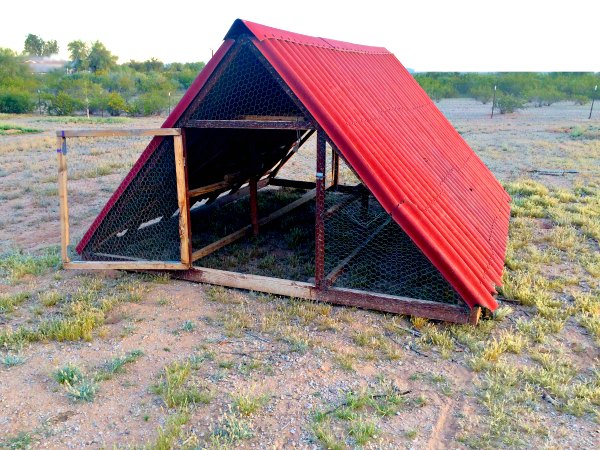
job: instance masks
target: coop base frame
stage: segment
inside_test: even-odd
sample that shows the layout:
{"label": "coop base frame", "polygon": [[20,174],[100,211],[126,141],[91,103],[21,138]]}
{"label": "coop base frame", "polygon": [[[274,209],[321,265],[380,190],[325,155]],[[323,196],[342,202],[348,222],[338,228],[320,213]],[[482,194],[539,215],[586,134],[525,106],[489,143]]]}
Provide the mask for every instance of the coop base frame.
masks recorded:
{"label": "coop base frame", "polygon": [[[190,281],[271,294],[398,314],[421,317],[455,323],[476,325],[481,315],[481,307],[469,308],[465,305],[456,305],[331,286],[333,277],[337,276],[338,267],[329,274],[324,274],[324,217],[333,212],[324,210],[324,192],[331,187],[359,195],[360,186],[344,186],[338,184],[340,154],[331,141],[332,150],[332,168],[331,179],[326,183],[324,174],[327,138],[323,130],[317,128],[317,176],[314,182],[281,179],[275,177],[280,166],[285,164],[286,159],[262,180],[250,180],[249,186],[232,195],[236,198],[247,190],[252,204],[256,205],[257,191],[268,185],[309,190],[303,197],[262,219],[258,219],[256,207],[252,208],[251,224],[201,249],[193,251],[191,243],[190,208],[189,198],[200,195],[208,190],[214,191],[228,187],[221,183],[190,191],[187,184],[185,134],[181,128],[162,128],[137,130],[67,130],[57,132],[58,178],[60,205],[61,239],[61,254],[64,269],[94,270],[170,271],[175,278]],[[180,213],[179,233],[180,237],[180,261],[71,261],[68,254],[69,236],[69,218],[67,192],[66,138],[91,137],[101,137],[106,136],[151,136],[172,137],[174,141],[178,201]],[[193,262],[253,232],[257,233],[259,228],[312,199],[316,200],[316,244],[315,283],[310,283],[194,266]],[[307,130],[303,142],[316,130]],[[341,263],[345,266],[353,254]]]}

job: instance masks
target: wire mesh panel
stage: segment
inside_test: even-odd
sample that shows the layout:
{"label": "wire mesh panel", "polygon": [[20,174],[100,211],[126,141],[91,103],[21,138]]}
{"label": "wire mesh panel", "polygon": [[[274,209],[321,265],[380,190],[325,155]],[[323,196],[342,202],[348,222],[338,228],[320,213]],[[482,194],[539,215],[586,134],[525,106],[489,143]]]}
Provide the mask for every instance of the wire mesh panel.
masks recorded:
{"label": "wire mesh panel", "polygon": [[[69,142],[70,149],[69,158],[72,166],[78,164],[78,153],[94,152],[96,157],[88,161],[91,167],[87,173],[93,175],[91,192],[84,193],[83,185],[89,186],[90,180],[80,184],[71,166],[69,172],[69,203],[71,214],[72,235],[71,242],[76,244],[104,205],[108,202],[111,206],[87,241],[80,246],[80,256],[71,249],[71,256],[74,261],[80,258],[90,261],[133,261],[137,260],[178,261],[180,257],[179,218],[174,157],[173,139],[166,136],[133,177],[127,187],[118,187],[133,165],[135,158],[148,142],[148,138],[108,138],[89,140],[74,140]],[[122,163],[115,163],[122,155],[129,155]],[[77,211],[84,209],[86,217],[79,217]]]}
{"label": "wire mesh panel", "polygon": [[[330,190],[326,192],[325,229],[325,275],[329,286],[351,288],[378,293],[456,304],[461,303],[460,297],[400,227],[365,188],[360,187],[349,191]],[[340,169],[347,181],[356,179],[341,160]]]}

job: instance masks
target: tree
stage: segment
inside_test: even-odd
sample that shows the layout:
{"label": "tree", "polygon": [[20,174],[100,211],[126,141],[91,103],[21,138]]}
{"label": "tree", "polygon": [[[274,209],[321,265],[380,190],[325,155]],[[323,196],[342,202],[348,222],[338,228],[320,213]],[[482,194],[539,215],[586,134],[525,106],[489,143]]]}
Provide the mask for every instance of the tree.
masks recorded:
{"label": "tree", "polygon": [[43,55],[41,56],[50,56],[58,53],[59,52],[59,48],[58,44],[56,40],[49,40],[44,43],[43,51]]}
{"label": "tree", "polygon": [[90,51],[88,45],[83,41],[79,40],[75,40],[68,43],[67,47],[69,51],[70,55],[71,63],[73,69],[77,71],[87,69],[88,58]]}
{"label": "tree", "polygon": [[44,40],[36,35],[30,33],[25,40],[24,47],[24,53],[33,56],[43,56],[45,43]]}
{"label": "tree", "polygon": [[111,69],[116,66],[116,64],[118,57],[111,54],[111,53],[100,41],[96,41],[92,46],[87,59],[89,69],[93,72],[107,72]]}

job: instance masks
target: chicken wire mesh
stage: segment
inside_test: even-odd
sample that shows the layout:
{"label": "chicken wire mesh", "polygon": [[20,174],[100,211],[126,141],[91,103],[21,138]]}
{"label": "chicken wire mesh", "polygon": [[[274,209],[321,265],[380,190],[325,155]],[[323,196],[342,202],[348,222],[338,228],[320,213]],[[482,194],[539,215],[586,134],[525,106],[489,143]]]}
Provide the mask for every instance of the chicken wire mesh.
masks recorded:
{"label": "chicken wire mesh", "polygon": [[[69,161],[81,164],[86,158],[79,158],[87,151],[96,152],[95,157],[88,162],[92,168],[87,172],[91,179],[86,179],[85,184],[91,187],[91,192],[86,194],[81,185],[79,176],[70,169],[69,194],[69,205],[71,214],[72,244],[79,243],[83,233],[116,190],[111,206],[87,242],[80,243],[80,254],[70,245],[70,255],[72,260],[84,259],[90,261],[130,261],[141,260],[164,261],[178,261],[180,257],[179,216],[177,197],[173,138],[163,138],[158,146],[125,187],[119,185],[134,164],[135,158],[146,143],[148,138],[107,138],[91,140],[88,146],[83,140],[74,140],[67,144],[75,150],[69,152]],[[120,163],[116,163],[124,155],[129,155]],[[85,218],[78,215],[85,210]],[[81,227],[84,222],[87,227]]]}
{"label": "chicken wire mesh", "polygon": [[[349,288],[378,293],[455,304],[463,302],[451,286],[366,188],[360,186],[351,191],[327,190],[325,196],[324,226],[325,230],[325,278],[328,286]],[[356,185],[359,181],[344,162],[340,160],[340,177],[344,177],[345,184]]]}

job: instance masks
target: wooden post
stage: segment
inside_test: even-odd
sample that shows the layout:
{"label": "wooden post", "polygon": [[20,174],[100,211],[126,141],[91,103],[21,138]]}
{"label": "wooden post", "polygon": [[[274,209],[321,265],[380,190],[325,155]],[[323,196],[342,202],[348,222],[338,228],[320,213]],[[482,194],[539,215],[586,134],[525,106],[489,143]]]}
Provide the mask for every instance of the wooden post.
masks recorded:
{"label": "wooden post", "polygon": [[259,231],[258,216],[258,211],[257,188],[257,181],[254,177],[249,180],[250,206],[250,211],[252,228],[254,236],[258,236]]}
{"label": "wooden post", "polygon": [[175,161],[179,214],[179,224],[180,246],[181,263],[189,267],[191,266],[192,259],[191,258],[192,252],[191,239],[190,212],[188,196],[188,189],[186,163],[186,158],[184,144],[184,139],[182,135],[173,136],[174,142]]}
{"label": "wooden post", "polygon": [[60,204],[60,219],[61,241],[61,257],[63,263],[67,263],[70,261],[68,253],[69,238],[69,219],[67,193],[67,173],[66,150],[66,138],[64,136],[57,136],[58,175],[58,188]]}
{"label": "wooden post", "polygon": [[332,147],[332,185],[333,187],[337,187],[339,183],[339,156],[335,148]]}
{"label": "wooden post", "polygon": [[325,182],[326,140],[324,131],[319,129],[317,133],[316,166],[316,187],[315,210],[315,284],[318,290],[324,287],[324,279],[325,275],[324,271],[325,245],[324,241],[325,237],[324,228],[325,200]]}

